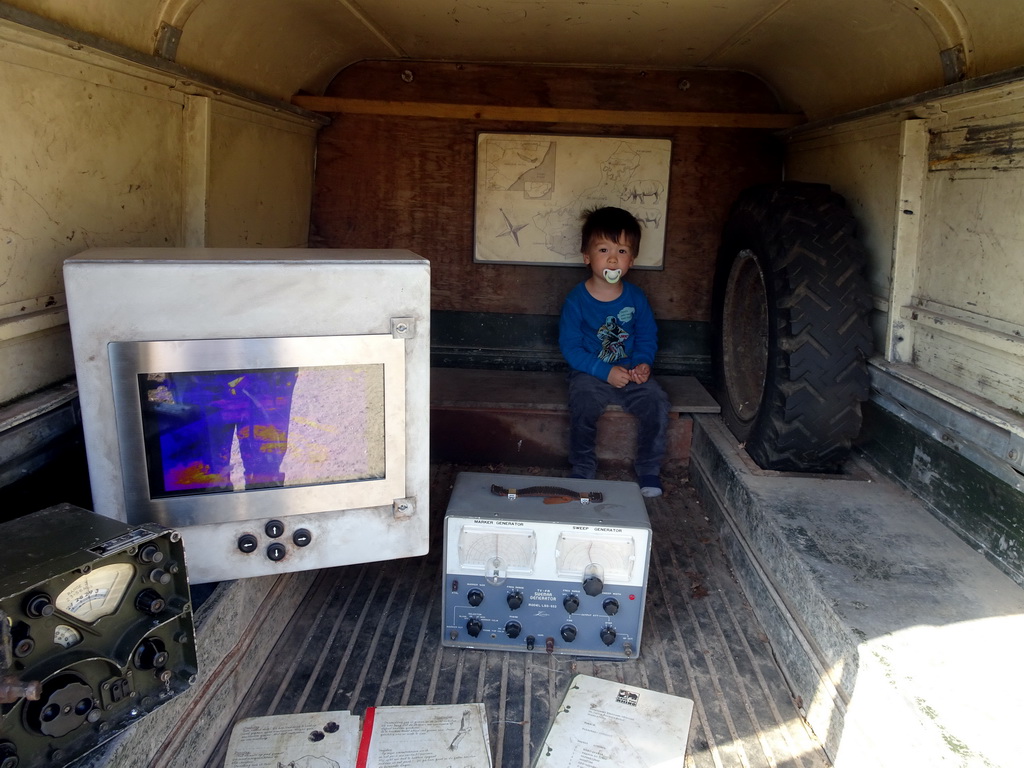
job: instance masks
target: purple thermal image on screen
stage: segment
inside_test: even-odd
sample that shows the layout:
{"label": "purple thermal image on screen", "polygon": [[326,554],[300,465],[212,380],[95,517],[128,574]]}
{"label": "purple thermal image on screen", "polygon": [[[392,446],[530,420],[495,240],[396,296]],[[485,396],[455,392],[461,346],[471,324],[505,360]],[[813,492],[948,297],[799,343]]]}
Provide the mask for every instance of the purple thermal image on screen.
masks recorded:
{"label": "purple thermal image on screen", "polygon": [[384,399],[383,366],[371,364],[300,368],[162,373],[140,375],[151,496],[156,497],[193,493],[223,492],[377,479],[384,476]]}

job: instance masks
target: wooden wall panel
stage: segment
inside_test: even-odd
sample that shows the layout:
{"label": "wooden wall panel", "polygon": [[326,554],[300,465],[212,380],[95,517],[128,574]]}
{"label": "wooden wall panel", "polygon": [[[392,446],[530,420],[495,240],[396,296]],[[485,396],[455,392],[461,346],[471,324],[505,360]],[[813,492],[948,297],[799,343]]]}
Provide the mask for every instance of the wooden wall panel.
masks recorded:
{"label": "wooden wall panel", "polygon": [[[641,127],[403,118],[362,115],[337,115],[319,138],[310,244],[322,247],[367,248],[408,248],[432,261],[432,309],[556,315],[568,290],[587,275],[582,267],[473,264],[473,218],[476,136],[479,131],[669,137],[673,142],[665,270],[631,272],[631,278],[646,291],[660,319],[708,321],[713,268],[720,232],[732,200],[748,185],[781,177],[781,146],[768,132],[746,129]],[[326,95],[352,98],[547,107],[724,112],[773,112],[778,108],[764,84],[743,74],[714,72],[648,72],[598,69],[393,62],[370,62],[350,68],[338,76]],[[412,73],[411,83],[403,80],[403,73]]]}

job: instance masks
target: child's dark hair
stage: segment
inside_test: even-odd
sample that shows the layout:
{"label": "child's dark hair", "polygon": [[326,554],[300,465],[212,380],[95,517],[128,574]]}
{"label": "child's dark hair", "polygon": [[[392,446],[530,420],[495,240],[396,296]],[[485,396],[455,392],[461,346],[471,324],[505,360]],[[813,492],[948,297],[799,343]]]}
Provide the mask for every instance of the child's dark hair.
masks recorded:
{"label": "child's dark hair", "polygon": [[581,236],[581,252],[585,252],[592,238],[596,236],[604,237],[614,242],[618,242],[620,237],[624,234],[627,243],[632,247],[634,255],[638,255],[641,237],[641,228],[639,223],[633,215],[627,211],[616,207],[603,207],[584,211],[581,215],[583,222]]}

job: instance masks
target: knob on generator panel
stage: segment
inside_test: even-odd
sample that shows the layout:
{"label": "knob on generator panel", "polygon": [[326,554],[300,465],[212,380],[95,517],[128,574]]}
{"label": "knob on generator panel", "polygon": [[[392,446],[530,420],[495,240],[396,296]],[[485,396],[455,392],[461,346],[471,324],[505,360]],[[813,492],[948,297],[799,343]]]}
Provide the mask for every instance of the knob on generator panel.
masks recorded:
{"label": "knob on generator panel", "polygon": [[445,515],[442,645],[453,647],[564,654],[598,658],[631,659],[639,653],[651,546],[650,523],[639,487],[635,483],[466,472],[458,474]]}

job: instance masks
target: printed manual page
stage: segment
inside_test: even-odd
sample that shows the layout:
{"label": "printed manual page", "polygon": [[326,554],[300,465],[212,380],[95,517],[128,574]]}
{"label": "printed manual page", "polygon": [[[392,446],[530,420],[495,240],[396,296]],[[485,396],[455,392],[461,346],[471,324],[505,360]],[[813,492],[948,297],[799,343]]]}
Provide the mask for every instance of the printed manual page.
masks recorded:
{"label": "printed manual page", "polygon": [[362,741],[355,768],[489,768],[492,764],[485,710],[483,703],[368,708],[364,720]]}
{"label": "printed manual page", "polygon": [[248,718],[237,723],[233,729],[229,742],[224,768],[348,768],[354,764],[359,743],[359,719],[346,711],[334,711]]}
{"label": "printed manual page", "polygon": [[683,768],[693,707],[693,702],[689,699],[583,675],[575,675],[534,761],[534,768],[619,768],[623,766],[669,768]]}

